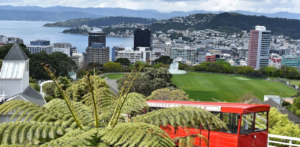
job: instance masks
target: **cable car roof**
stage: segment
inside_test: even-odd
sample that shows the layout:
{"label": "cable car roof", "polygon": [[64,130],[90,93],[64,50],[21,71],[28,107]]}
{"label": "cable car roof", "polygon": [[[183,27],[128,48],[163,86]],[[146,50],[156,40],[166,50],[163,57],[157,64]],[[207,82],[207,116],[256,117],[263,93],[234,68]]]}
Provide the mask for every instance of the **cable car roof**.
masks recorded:
{"label": "cable car roof", "polygon": [[204,109],[208,111],[218,112],[237,113],[248,113],[265,111],[269,111],[270,109],[270,105],[254,104],[235,103],[215,102],[205,102],[185,101],[177,101],[157,100],[148,100],[146,103],[151,107],[167,108],[174,107],[185,106],[189,106],[198,107]]}

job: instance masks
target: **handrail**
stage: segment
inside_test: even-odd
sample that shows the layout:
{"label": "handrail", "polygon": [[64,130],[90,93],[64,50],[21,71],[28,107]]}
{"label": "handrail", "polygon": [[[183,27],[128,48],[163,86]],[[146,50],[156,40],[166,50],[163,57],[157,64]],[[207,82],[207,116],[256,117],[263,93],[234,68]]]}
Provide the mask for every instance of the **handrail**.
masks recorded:
{"label": "handrail", "polygon": [[[269,144],[271,143],[279,145],[288,145],[290,147],[300,147],[300,143],[297,144],[293,144],[293,141],[298,141],[300,142],[300,138],[293,137],[283,136],[278,135],[268,134],[268,146],[270,147],[274,147],[270,145]],[[274,138],[286,140],[289,142],[287,143],[288,142],[279,141],[275,141],[270,139],[270,138]]]}

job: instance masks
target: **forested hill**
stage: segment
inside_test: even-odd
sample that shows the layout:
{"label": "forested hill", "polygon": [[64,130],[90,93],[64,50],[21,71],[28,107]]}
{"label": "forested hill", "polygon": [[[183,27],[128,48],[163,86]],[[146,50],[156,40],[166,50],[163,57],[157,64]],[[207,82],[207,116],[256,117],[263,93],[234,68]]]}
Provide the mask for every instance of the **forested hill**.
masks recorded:
{"label": "forested hill", "polygon": [[238,32],[242,30],[246,30],[248,31],[255,28],[256,25],[261,25],[266,26],[267,29],[272,31],[272,34],[283,35],[289,36],[293,38],[300,38],[300,20],[293,19],[277,18],[270,18],[263,16],[256,16],[244,15],[236,13],[222,13],[220,14],[199,14],[191,15],[186,17],[167,19],[169,20],[163,20],[152,24],[150,28],[154,31],[166,31],[170,29],[177,29],[181,30],[192,29],[198,30],[205,29],[213,29],[230,33],[234,32]]}
{"label": "forested hill", "polygon": [[106,26],[118,24],[123,22],[130,23],[137,23],[148,24],[158,21],[155,19],[151,19],[136,17],[123,17],[119,16],[121,17],[110,17],[92,18],[74,19],[62,22],[50,23],[45,24],[44,26],[49,27],[76,27],[84,25],[93,26]]}

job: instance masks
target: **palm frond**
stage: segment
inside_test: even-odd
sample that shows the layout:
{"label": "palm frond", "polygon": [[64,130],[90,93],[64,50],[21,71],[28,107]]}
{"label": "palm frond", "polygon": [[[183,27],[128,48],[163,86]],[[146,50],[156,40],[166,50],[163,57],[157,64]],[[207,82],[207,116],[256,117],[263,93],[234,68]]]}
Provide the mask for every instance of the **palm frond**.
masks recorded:
{"label": "palm frond", "polygon": [[114,128],[110,129],[104,129],[98,132],[98,137],[105,143],[111,146],[133,146],[131,147],[138,146],[159,147],[166,147],[175,146],[175,145],[167,134],[162,130],[160,128],[153,125],[142,123],[123,123],[115,126]]}
{"label": "palm frond", "polygon": [[31,122],[12,122],[8,123],[4,123],[0,125],[0,144],[8,145],[13,144],[24,144],[22,145],[31,144],[38,144],[46,142],[50,140],[55,139],[64,135],[65,133],[65,129],[60,126],[53,123],[49,123]]}
{"label": "palm frond", "polygon": [[180,126],[181,127],[199,127],[201,124],[205,129],[212,128],[223,128],[227,129],[227,127],[225,123],[221,121],[218,117],[207,111],[200,108],[192,107],[186,107],[180,106],[182,107],[175,107],[167,109],[162,109],[155,111],[142,115],[138,115],[137,117],[132,118],[133,123],[134,122],[141,122],[151,124],[158,126],[166,126],[169,124],[174,127]]}

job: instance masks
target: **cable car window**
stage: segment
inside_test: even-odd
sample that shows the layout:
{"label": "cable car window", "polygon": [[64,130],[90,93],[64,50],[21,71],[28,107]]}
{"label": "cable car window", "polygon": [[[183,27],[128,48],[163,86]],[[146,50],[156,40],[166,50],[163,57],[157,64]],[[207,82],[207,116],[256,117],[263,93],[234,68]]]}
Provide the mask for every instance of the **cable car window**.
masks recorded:
{"label": "cable car window", "polygon": [[249,113],[251,114],[243,114],[242,117],[241,125],[240,134],[246,134],[253,133],[253,125],[254,117],[254,113]]}
{"label": "cable car window", "polygon": [[230,133],[233,134],[237,134],[238,130],[239,118],[240,117],[239,114],[235,113],[221,113],[220,118],[223,122],[225,122],[228,128],[228,130],[226,129],[220,129],[220,132]]}
{"label": "cable car window", "polygon": [[267,114],[268,112],[266,111],[264,112],[260,112],[256,113],[255,122],[255,132],[258,132],[267,130],[267,126],[268,122]]}

